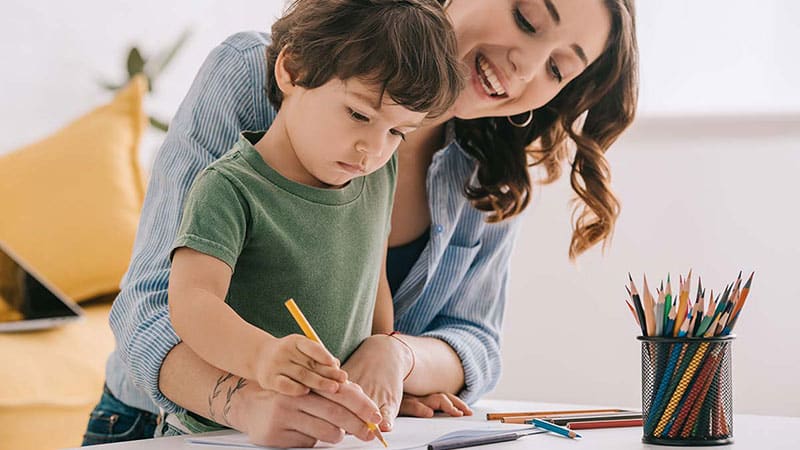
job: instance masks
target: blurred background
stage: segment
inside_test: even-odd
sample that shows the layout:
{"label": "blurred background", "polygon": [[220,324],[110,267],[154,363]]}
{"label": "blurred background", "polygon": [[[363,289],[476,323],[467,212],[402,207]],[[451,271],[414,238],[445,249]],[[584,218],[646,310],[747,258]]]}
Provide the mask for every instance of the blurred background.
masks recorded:
{"label": "blurred background", "polygon": [[[800,317],[800,290],[796,278],[800,264],[800,208],[796,197],[800,191],[800,57],[798,53],[800,4],[791,0],[638,1],[637,23],[641,57],[641,96],[637,121],[609,152],[614,189],[623,207],[614,238],[604,253],[598,247],[571,264],[566,257],[571,233],[568,178],[537,188],[513,256],[512,275],[503,336],[504,375],[491,397],[556,402],[591,403],[637,407],[640,402],[640,350],[635,323],[623,301],[628,272],[632,273],[641,289],[641,274],[647,273],[652,288],[670,272],[674,281],[691,268],[709,289],[720,290],[742,270],[756,272],[753,289],[738,327],[733,350],[735,410],[740,413],[800,416],[800,338],[795,327]],[[0,22],[0,155],[38,140],[112,97],[102,83],[121,84],[127,79],[126,62],[132,45],[145,56],[161,54],[190,30],[184,45],[156,80],[145,106],[151,116],[166,120],[174,113],[207,53],[229,35],[240,30],[266,30],[283,7],[283,0],[172,0],[44,2],[40,1],[4,0]],[[140,160],[147,168],[164,134],[151,127],[141,145]]]}

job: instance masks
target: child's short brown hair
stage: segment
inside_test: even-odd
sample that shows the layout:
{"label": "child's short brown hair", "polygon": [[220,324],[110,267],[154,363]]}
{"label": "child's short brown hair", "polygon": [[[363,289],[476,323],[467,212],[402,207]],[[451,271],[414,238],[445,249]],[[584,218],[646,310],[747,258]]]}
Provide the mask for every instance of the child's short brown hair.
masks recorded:
{"label": "child's short brown hair", "polygon": [[454,102],[463,87],[464,80],[457,54],[455,35],[441,5],[435,0],[294,0],[284,15],[272,25],[272,42],[267,49],[268,73],[268,97],[276,109],[280,107],[283,96],[275,81],[274,70],[277,56],[283,48],[287,48],[286,67],[294,78],[294,83],[308,89],[319,87],[333,78],[345,79],[356,77],[381,87],[382,94],[386,93],[399,105],[416,112],[427,112],[432,116],[443,114]]}

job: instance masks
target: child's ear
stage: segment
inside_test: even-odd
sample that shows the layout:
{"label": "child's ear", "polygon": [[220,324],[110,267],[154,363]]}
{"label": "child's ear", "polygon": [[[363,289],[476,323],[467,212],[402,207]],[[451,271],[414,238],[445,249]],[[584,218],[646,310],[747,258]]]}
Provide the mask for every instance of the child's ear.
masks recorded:
{"label": "child's ear", "polygon": [[295,90],[296,86],[294,82],[296,76],[289,69],[291,62],[290,60],[291,56],[287,50],[289,46],[285,46],[277,56],[274,70],[275,80],[278,87],[285,96],[290,95]]}

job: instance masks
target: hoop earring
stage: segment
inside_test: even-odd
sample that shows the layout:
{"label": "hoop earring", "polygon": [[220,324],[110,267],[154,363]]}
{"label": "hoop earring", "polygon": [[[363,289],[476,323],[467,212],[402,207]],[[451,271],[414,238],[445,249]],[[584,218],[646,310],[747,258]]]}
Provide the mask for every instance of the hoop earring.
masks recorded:
{"label": "hoop earring", "polygon": [[515,127],[520,128],[524,128],[528,126],[532,123],[533,119],[533,111],[528,111],[528,116],[526,120],[522,123],[518,123],[513,120],[512,117],[514,116],[507,116],[507,119],[510,124]]}

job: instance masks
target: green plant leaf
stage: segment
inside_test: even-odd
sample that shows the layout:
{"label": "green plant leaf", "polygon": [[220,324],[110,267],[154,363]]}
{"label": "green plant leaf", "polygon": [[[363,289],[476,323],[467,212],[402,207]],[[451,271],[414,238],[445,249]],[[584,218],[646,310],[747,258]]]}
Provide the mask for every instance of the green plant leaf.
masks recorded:
{"label": "green plant leaf", "polygon": [[116,83],[112,83],[100,80],[98,82],[101,87],[109,91],[115,92],[124,86]]}
{"label": "green plant leaf", "polygon": [[164,132],[167,132],[168,128],[168,123],[159,120],[151,116],[149,119],[150,125],[157,129]]}
{"label": "green plant leaf", "polygon": [[137,47],[132,47],[128,55],[127,63],[127,67],[129,78],[133,78],[136,74],[143,73],[145,64],[145,61]]}
{"label": "green plant leaf", "polygon": [[190,36],[191,34],[191,29],[187,29],[183,31],[176,41],[172,45],[172,46],[165,51],[161,52],[157,58],[152,58],[148,63],[148,72],[152,79],[160,75],[169,64],[184,45]]}

